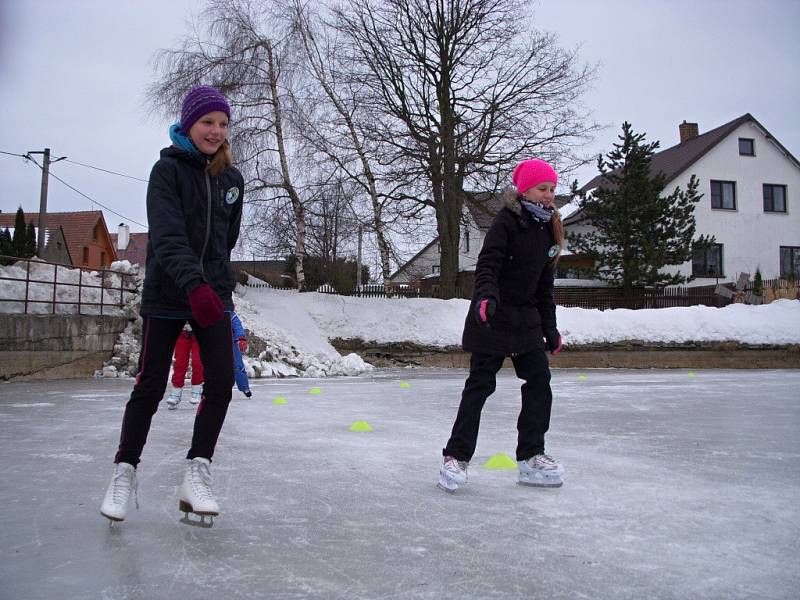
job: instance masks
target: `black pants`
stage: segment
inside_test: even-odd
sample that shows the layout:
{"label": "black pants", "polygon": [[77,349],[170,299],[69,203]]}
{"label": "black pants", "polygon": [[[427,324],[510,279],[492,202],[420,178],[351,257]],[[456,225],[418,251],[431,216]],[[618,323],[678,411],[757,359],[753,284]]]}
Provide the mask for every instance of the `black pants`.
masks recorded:
{"label": "black pants", "polygon": [[[182,319],[143,317],[142,346],[139,362],[139,372],[123,417],[119,447],[114,463],[125,462],[135,466],[139,463],[153,417],[164,394],[175,344],[186,321]],[[231,340],[232,336],[230,314],[226,312],[224,318],[208,328],[201,328],[193,320],[189,320],[200,347],[200,354],[204,367],[203,397],[197,409],[191,447],[186,458],[201,457],[211,459],[230,403],[234,376]]]}
{"label": "black pants", "polygon": [[[525,381],[521,388],[522,405],[517,424],[518,436],[516,460],[525,460],[544,451],[544,437],[549,428],[552,400],[548,360],[544,350],[536,350],[528,353],[511,357],[517,376]],[[497,373],[502,366],[505,356],[477,354],[473,353],[470,360],[470,372],[465,384],[459,408],[449,441],[442,453],[464,461],[470,461],[476,448],[481,412],[486,400],[495,390]]]}

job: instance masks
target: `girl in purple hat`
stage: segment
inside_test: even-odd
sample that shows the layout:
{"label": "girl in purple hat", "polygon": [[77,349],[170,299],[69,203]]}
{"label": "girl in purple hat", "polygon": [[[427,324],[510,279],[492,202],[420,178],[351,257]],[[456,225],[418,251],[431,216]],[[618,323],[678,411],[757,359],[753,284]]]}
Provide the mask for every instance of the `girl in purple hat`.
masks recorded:
{"label": "girl in purple hat", "polygon": [[179,501],[179,510],[201,516],[201,522],[220,513],[211,488],[210,464],[231,398],[233,371],[230,313],[233,309],[232,294],[236,282],[230,264],[230,253],[238,239],[244,190],[243,176],[232,165],[228,136],[230,106],[219,90],[206,86],[192,88],[183,101],[180,120],[169,129],[172,146],[163,149],[151,172],[147,193],[149,236],[141,309],[143,319],[141,352],[135,384],[124,412],[114,474],[101,507],[101,513],[113,522],[124,520],[131,493],[136,497],[136,472],[153,416],[165,391],[173,350],[185,323],[190,323],[199,344],[201,358],[205,367],[203,396],[198,406]]}
{"label": "girl in purple hat", "polygon": [[481,411],[487,398],[495,391],[496,375],[506,357],[510,357],[518,377],[526,382],[521,387],[522,403],[517,425],[518,437],[516,452],[520,484],[544,487],[560,487],[564,468],[545,452],[545,434],[549,427],[552,399],[547,351],[554,355],[561,350],[561,337],[556,326],[556,312],[553,297],[554,268],[563,244],[563,226],[553,202],[558,177],[552,166],[543,160],[531,159],[522,162],[514,169],[512,179],[514,186],[507,191],[504,206],[497,215],[486,235],[476,266],[474,294],[463,332],[462,343],[464,350],[471,353],[470,368],[451,435],[444,449],[438,486],[451,494],[467,481],[467,468],[476,448]]}

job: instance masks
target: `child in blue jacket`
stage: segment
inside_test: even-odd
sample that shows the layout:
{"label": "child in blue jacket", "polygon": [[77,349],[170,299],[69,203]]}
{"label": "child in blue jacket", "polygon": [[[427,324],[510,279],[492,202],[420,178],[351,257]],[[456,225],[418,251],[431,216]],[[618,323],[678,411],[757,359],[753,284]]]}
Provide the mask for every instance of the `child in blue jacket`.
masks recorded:
{"label": "child in blue jacket", "polygon": [[237,388],[248,398],[252,396],[246,369],[244,365],[242,354],[247,352],[248,347],[243,326],[237,314],[234,312],[231,313],[231,326],[233,338],[233,346],[234,364],[235,380]]}

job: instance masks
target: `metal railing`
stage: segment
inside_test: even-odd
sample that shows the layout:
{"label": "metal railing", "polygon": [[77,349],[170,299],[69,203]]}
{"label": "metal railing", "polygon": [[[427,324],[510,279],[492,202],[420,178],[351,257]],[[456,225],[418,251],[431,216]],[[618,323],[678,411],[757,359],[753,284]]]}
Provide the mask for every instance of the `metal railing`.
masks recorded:
{"label": "metal railing", "polygon": [[104,315],[113,312],[117,314],[125,307],[127,301],[139,292],[133,274],[107,269],[94,269],[32,259],[27,259],[4,255],[0,256],[0,312],[8,314],[55,314]]}

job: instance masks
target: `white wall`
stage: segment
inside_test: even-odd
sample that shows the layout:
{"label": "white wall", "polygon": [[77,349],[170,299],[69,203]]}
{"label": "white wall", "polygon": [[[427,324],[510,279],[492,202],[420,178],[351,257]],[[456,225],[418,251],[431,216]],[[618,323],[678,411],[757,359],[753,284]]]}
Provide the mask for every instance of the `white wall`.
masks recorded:
{"label": "white wall", "polygon": [[[800,169],[773,144],[753,122],[741,126],[694,164],[682,175],[672,181],[664,193],[669,193],[679,184],[684,190],[692,173],[699,178],[699,190],[704,196],[694,208],[698,234],[714,235],[717,243],[723,244],[724,281],[734,281],[739,273],[748,272],[752,276],[758,266],[765,279],[779,277],[779,246],[800,246]],[[710,180],[736,181],[736,210],[711,209]],[[763,183],[787,185],[787,213],[773,213],[763,211]],[[738,149],[739,137],[755,139],[755,156],[740,156]],[[697,278],[689,285],[707,285],[714,282],[714,278]],[[687,262],[679,269],[682,274],[691,275],[691,262]]]}

